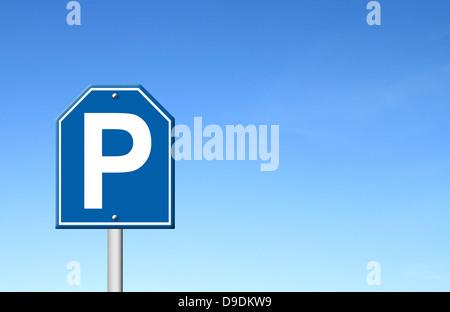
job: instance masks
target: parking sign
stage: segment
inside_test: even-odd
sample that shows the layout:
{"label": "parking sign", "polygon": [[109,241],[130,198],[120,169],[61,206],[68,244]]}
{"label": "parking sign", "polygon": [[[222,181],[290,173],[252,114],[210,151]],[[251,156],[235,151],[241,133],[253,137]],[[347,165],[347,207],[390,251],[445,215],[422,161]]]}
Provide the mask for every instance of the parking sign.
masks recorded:
{"label": "parking sign", "polygon": [[56,228],[101,228],[114,229],[137,228],[174,228],[174,184],[175,170],[171,150],[173,139],[171,132],[174,125],[174,119],[141,85],[136,86],[89,86],[57,119],[57,191]]}

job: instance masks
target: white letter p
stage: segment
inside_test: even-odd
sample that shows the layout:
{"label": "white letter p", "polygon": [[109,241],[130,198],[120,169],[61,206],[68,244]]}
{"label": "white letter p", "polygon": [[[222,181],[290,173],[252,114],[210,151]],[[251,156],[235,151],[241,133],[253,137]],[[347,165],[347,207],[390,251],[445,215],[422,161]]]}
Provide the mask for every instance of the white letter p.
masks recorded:
{"label": "white letter p", "polygon": [[[121,173],[135,171],[145,164],[150,154],[151,148],[151,136],[150,131],[146,123],[139,117],[133,114],[119,113],[84,113],[84,209],[102,209],[102,173]],[[121,156],[103,156],[102,145],[103,129],[123,130],[129,133],[133,140],[133,145],[131,150],[128,154]]]}

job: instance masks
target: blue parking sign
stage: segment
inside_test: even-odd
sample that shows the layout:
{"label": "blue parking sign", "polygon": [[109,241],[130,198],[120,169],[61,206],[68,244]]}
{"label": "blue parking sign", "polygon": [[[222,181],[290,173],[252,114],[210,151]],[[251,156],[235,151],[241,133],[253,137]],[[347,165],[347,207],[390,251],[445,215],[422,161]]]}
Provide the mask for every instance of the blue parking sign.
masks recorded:
{"label": "blue parking sign", "polygon": [[171,150],[173,139],[171,133],[174,126],[174,118],[141,86],[89,86],[57,119],[57,165],[56,228],[105,228],[109,229],[142,228],[174,228],[175,170]]}

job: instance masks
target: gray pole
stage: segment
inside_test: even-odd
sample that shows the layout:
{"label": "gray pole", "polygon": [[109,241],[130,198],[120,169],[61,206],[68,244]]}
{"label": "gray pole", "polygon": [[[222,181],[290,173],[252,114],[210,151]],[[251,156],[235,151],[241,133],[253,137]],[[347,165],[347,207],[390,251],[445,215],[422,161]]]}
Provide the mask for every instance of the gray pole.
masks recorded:
{"label": "gray pole", "polygon": [[107,229],[107,286],[108,292],[123,292],[123,229]]}

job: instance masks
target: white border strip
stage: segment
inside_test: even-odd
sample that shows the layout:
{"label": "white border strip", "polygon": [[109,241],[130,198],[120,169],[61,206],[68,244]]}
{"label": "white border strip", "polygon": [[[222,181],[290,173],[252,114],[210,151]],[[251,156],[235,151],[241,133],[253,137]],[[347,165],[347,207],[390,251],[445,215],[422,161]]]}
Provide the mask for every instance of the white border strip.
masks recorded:
{"label": "white border strip", "polygon": [[[58,225],[62,226],[66,225],[67,226],[154,226],[171,225],[172,218],[171,213],[172,208],[171,197],[171,174],[172,170],[171,165],[171,127],[172,129],[171,121],[151,100],[140,88],[94,88],[89,89],[71,108],[59,121],[58,131],[59,131],[59,169],[58,167],[59,175],[59,184],[58,182],[59,190],[59,221]],[[61,152],[61,130],[62,122],[84,99],[91,91],[138,91],[168,122],[169,126],[169,149],[168,153],[169,157],[169,182],[168,186],[169,190],[168,212],[169,220],[168,222],[62,222],[61,219]]]}

